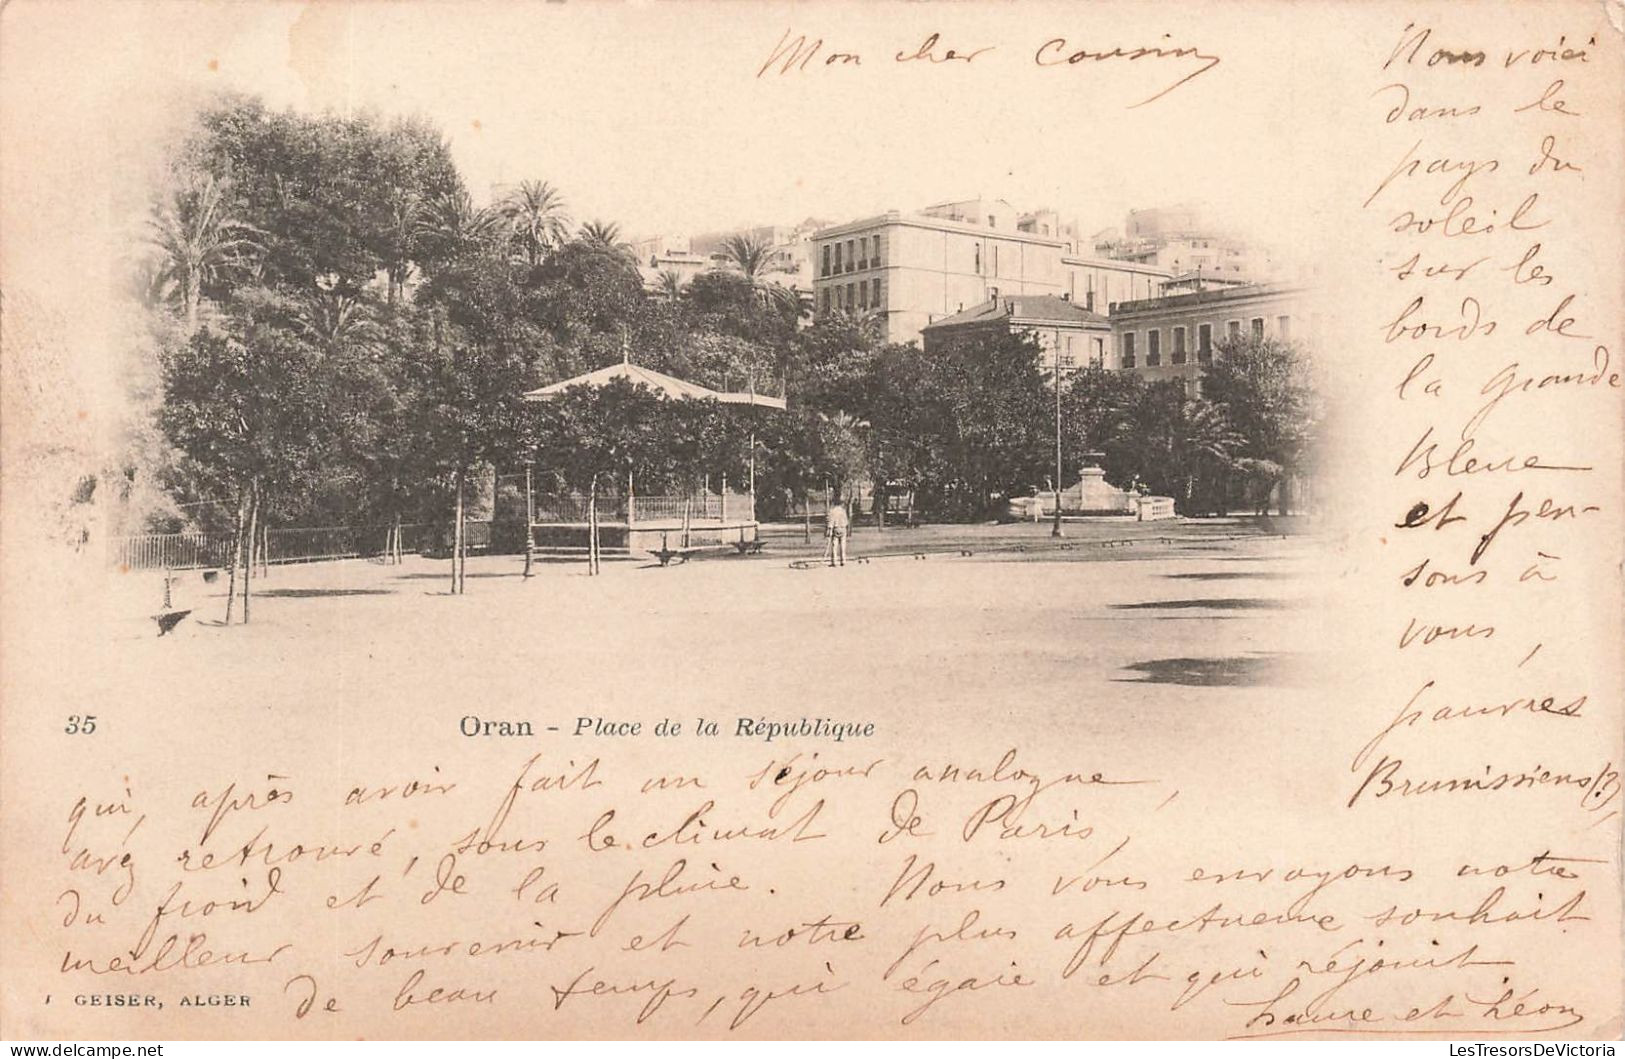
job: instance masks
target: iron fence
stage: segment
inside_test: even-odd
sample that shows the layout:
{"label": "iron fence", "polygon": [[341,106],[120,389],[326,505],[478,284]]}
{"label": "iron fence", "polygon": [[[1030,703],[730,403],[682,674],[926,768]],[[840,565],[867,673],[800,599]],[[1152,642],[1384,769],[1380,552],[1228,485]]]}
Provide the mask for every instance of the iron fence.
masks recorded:
{"label": "iron fence", "polygon": [[228,533],[191,532],[168,534],[151,534],[112,539],[109,549],[109,562],[115,567],[131,570],[164,569],[190,569],[229,566],[235,542],[234,534]]}
{"label": "iron fence", "polygon": [[[128,570],[226,568],[233,562],[236,538],[230,531],[138,535],[111,539],[108,549],[109,565]],[[354,528],[352,526],[267,528],[261,536],[262,560],[272,565],[378,556],[388,551],[390,526]],[[443,531],[435,524],[417,523],[401,525],[401,551],[417,553],[430,549]]]}
{"label": "iron fence", "polygon": [[[726,515],[737,518],[748,517],[752,506],[748,494],[731,493],[726,496],[707,493],[689,497],[661,495],[599,496],[596,503],[597,518],[602,522],[621,522],[630,521],[680,521],[686,513],[691,520],[722,520]],[[538,524],[557,523],[586,523],[588,514],[588,498],[577,494],[562,495],[539,495],[534,498],[534,522]]]}

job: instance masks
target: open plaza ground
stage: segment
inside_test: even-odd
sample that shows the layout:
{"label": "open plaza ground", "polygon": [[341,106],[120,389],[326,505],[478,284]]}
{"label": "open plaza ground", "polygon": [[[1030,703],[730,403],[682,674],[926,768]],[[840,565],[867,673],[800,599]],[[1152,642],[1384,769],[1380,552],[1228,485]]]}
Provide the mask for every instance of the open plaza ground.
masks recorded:
{"label": "open plaza ground", "polygon": [[605,561],[601,576],[588,576],[584,560],[540,562],[527,580],[519,555],[470,558],[466,595],[449,595],[449,562],[410,556],[400,566],[357,560],[274,567],[255,583],[251,624],[222,626],[225,577],[207,585],[196,571],[178,577],[174,605],[193,611],[171,635],[155,635],[162,583],[145,573],[115,583],[104,641],[77,675],[56,674],[83,701],[174,726],[178,739],[211,732],[238,745],[243,728],[270,738],[293,727],[323,732],[312,751],[331,752],[329,716],[344,713],[346,740],[398,725],[432,726],[451,738],[464,715],[568,729],[578,715],[631,720],[823,716],[896,728],[927,723],[971,737],[996,721],[1000,729],[1118,740],[1125,728],[1179,734],[1154,743],[1194,751],[1260,702],[1295,697],[1323,640],[1318,539],[1249,520],[1068,523],[1059,542],[1046,524],[857,529],[845,569],[801,562],[823,554],[820,534],[806,544],[798,526],[771,526],[761,556],[722,551],[664,568],[647,559]]}

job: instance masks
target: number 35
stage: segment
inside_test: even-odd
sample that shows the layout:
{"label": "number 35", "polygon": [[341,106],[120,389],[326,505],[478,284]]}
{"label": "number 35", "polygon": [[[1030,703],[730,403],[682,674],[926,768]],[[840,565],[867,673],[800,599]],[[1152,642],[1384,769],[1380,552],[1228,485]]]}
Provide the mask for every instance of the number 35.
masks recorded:
{"label": "number 35", "polygon": [[92,715],[70,715],[65,730],[65,734],[92,734],[96,728],[96,717]]}

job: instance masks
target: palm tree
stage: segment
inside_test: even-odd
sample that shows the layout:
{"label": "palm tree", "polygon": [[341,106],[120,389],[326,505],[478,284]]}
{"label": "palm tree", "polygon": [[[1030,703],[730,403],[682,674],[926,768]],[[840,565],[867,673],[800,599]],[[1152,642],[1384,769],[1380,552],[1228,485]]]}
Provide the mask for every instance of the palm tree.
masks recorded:
{"label": "palm tree", "polygon": [[148,309],[179,310],[183,308],[180,295],[180,287],[163,260],[153,255],[135,262],[128,276],[131,293]]}
{"label": "palm tree", "polygon": [[680,298],[685,282],[681,274],[674,270],[669,269],[661,271],[657,278],[657,291],[671,302],[675,302]]}
{"label": "palm tree", "polygon": [[421,247],[428,256],[441,260],[453,259],[489,242],[495,233],[498,216],[489,208],[477,208],[465,190],[444,193],[426,204],[420,211],[413,229],[415,245]]}
{"label": "palm tree", "polygon": [[527,263],[534,266],[540,263],[550,251],[567,237],[569,221],[562,193],[547,182],[528,180],[522,182],[505,196],[499,206],[500,213],[511,227],[514,240]]}
{"label": "palm tree", "polygon": [[319,290],[306,299],[297,316],[299,327],[329,354],[345,348],[369,346],[382,337],[382,331],[370,306],[352,295],[335,290]]}
{"label": "palm tree", "polygon": [[195,328],[204,287],[220,278],[223,273],[243,265],[259,244],[255,238],[264,234],[249,224],[231,216],[225,188],[212,175],[190,176],[170,198],[156,205],[149,220],[149,241],[162,252],[161,274],[175,283],[187,328]]}
{"label": "palm tree", "polygon": [[[870,309],[851,309],[839,308],[831,311],[828,319],[829,327],[849,329],[862,342],[871,347],[880,343],[883,337],[883,329],[881,316],[877,311]],[[798,296],[797,305],[798,314],[802,308]]]}
{"label": "palm tree", "polygon": [[412,259],[417,231],[423,210],[422,197],[417,192],[404,188],[397,188],[389,198],[386,230],[385,267],[388,278],[388,301],[392,306],[399,301],[412,272]]}
{"label": "palm tree", "polygon": [[787,322],[795,323],[810,311],[810,306],[804,303],[798,292],[777,282],[765,282],[763,278],[770,263],[774,247],[770,241],[740,232],[724,240],[721,249],[728,262],[736,268],[752,286],[763,307],[777,311]]}
{"label": "palm tree", "polygon": [[631,246],[622,240],[619,225],[613,222],[595,220],[586,222],[581,226],[578,236],[581,242],[595,249],[631,256]]}
{"label": "palm tree", "polygon": [[1232,457],[1241,445],[1243,439],[1231,426],[1222,408],[1208,401],[1187,399],[1180,403],[1167,426],[1168,455],[1170,467],[1175,469],[1184,486],[1183,507],[1188,508],[1194,498],[1196,481],[1205,478],[1222,484],[1227,471],[1232,465]]}
{"label": "palm tree", "polygon": [[723,241],[721,249],[730,263],[737,267],[747,280],[755,284],[760,276],[765,270],[773,248],[770,242],[742,233],[730,236]]}
{"label": "palm tree", "polygon": [[[792,288],[775,282],[759,286],[758,290],[768,307],[775,309],[788,321],[792,323],[811,313],[810,299],[804,300],[801,293]],[[879,327],[879,315],[865,309],[862,315],[868,318],[869,325],[878,335]]]}

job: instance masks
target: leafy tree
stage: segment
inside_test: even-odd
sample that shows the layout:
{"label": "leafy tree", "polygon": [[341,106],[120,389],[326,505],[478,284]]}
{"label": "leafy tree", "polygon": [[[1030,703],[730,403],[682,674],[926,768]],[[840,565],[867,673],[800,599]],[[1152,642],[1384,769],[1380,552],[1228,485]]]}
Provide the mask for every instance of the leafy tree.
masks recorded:
{"label": "leafy tree", "polygon": [[1312,375],[1312,364],[1306,352],[1297,346],[1271,338],[1247,337],[1222,342],[1203,378],[1203,396],[1220,409],[1238,437],[1233,456],[1250,461],[1245,466],[1252,493],[1267,500],[1277,484],[1306,465],[1323,411]]}
{"label": "leafy tree", "polygon": [[843,313],[835,313],[816,322],[796,337],[789,360],[787,383],[800,404],[825,412],[843,411],[865,413],[868,406],[868,374],[880,343],[879,330],[863,318]]}
{"label": "leafy tree", "polygon": [[521,350],[454,320],[454,310],[444,305],[429,307],[419,319],[412,345],[407,351],[412,404],[404,420],[412,433],[409,443],[420,472],[448,484],[453,498],[451,591],[458,595],[466,590],[466,512],[470,479],[482,467],[509,463],[525,449],[526,425],[520,394],[530,378]]}
{"label": "leafy tree", "polygon": [[235,212],[264,233],[255,282],[303,292],[324,276],[341,289],[360,288],[382,269],[388,273],[393,301],[424,248],[411,245],[418,207],[462,188],[446,144],[436,130],[421,121],[401,120],[385,123],[372,114],[314,117],[289,111],[273,112],[258,100],[229,95],[200,113],[196,130],[183,149],[181,163],[231,185]]}
{"label": "leafy tree", "polygon": [[697,326],[777,348],[786,344],[794,337],[799,307],[793,312],[776,302],[769,302],[760,296],[757,286],[743,275],[723,270],[712,270],[695,276],[689,283],[685,300]]}
{"label": "leafy tree", "polygon": [[983,334],[967,337],[927,356],[914,345],[885,347],[875,359],[869,385],[870,451],[874,481],[883,494],[887,482],[902,481],[913,485],[929,507],[954,517],[976,517],[1041,479],[1053,448],[1053,408],[1039,363],[1040,349],[1029,335]]}
{"label": "leafy tree", "polygon": [[1108,481],[1123,489],[1144,476],[1143,439],[1137,433],[1146,387],[1145,379],[1133,372],[1108,370],[1097,365],[1075,371],[1063,388],[1062,405],[1063,458],[1066,466],[1081,467],[1088,454],[1098,454]]}
{"label": "leafy tree", "polygon": [[470,478],[483,467],[512,465],[524,448],[526,421],[521,395],[536,384],[553,347],[536,320],[539,292],[520,277],[519,269],[499,245],[478,236],[436,265],[418,294],[418,322],[411,346],[404,352],[410,364],[406,384],[415,401],[406,426],[412,431],[412,449],[428,476],[447,485],[453,505],[453,593],[466,589],[466,499]]}
{"label": "leafy tree", "polygon": [[387,275],[389,304],[399,304],[415,271],[420,271],[428,252],[415,241],[425,203],[463,187],[451,157],[449,145],[437,128],[419,118],[396,119],[379,129],[359,128],[362,148],[349,156],[359,164],[369,165],[372,171],[362,183],[357,219],[364,242],[374,259],[375,268],[382,268]]}
{"label": "leafy tree", "polygon": [[671,479],[679,448],[675,432],[679,407],[690,402],[672,402],[643,386],[619,378],[601,387],[575,385],[540,406],[534,416],[534,461],[562,484],[588,496],[589,571],[598,573],[597,501],[601,491],[640,478],[650,483]]}
{"label": "leafy tree", "polygon": [[293,322],[296,308],[272,291],[245,290],[226,319],[204,325],[184,341],[163,351],[164,402],[159,420],[169,440],[201,470],[205,480],[234,499],[235,553],[225,619],[231,621],[238,566],[243,566],[243,621],[249,618],[248,570],[255,527],[266,505],[304,485],[329,451],[337,424],[329,413],[331,378],[316,347],[302,337]]}

